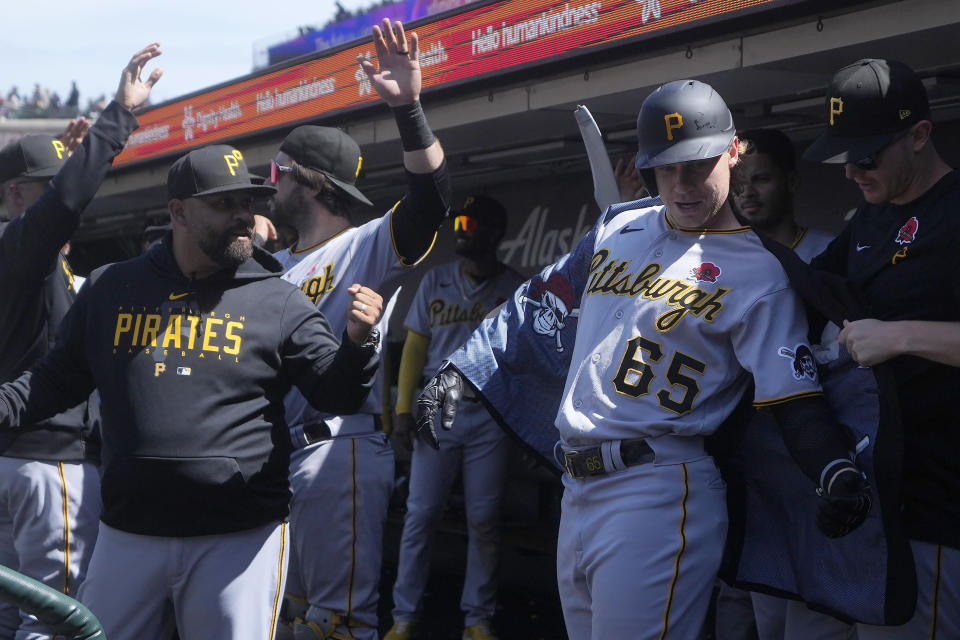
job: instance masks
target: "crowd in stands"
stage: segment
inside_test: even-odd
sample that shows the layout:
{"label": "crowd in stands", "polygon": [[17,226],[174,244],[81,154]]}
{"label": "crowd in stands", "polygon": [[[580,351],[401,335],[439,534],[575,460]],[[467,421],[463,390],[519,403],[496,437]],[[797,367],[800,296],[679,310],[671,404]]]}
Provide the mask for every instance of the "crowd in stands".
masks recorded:
{"label": "crowd in stands", "polygon": [[72,82],[69,94],[65,100],[60,97],[59,93],[36,83],[32,91],[21,91],[14,85],[5,93],[0,92],[0,119],[27,118],[75,118],[79,116],[96,117],[106,106],[108,102],[106,95],[88,99],[85,107],[80,107],[80,93],[75,82]]}

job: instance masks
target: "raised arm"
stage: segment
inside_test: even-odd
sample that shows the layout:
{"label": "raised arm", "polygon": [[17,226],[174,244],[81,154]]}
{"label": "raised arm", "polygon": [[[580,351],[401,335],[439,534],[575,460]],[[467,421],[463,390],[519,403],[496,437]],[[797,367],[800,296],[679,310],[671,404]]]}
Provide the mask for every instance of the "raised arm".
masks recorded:
{"label": "raised arm", "polygon": [[137,127],[137,121],[131,111],[146,100],[152,88],[163,72],[156,68],[145,82],[138,79],[144,64],[161,53],[158,44],[154,43],[136,53],[124,69],[115,98],[76,148],[40,199],[26,210],[24,214],[8,224],[0,241],[0,260],[11,273],[24,277],[43,277],[61,248],[75,232],[82,212],[93,198],[111,165],[114,157],[122,150],[130,133]]}
{"label": "raised arm", "polygon": [[399,130],[403,151],[403,160],[409,187],[407,194],[395,209],[392,221],[396,246],[405,263],[412,264],[421,259],[432,246],[436,231],[448,214],[452,192],[442,147],[428,125],[420,102],[421,78],[418,35],[413,31],[408,37],[399,21],[393,23],[384,18],[382,26],[373,26],[373,41],[376,52],[376,63],[362,58],[358,59],[372,86],[391,108]]}

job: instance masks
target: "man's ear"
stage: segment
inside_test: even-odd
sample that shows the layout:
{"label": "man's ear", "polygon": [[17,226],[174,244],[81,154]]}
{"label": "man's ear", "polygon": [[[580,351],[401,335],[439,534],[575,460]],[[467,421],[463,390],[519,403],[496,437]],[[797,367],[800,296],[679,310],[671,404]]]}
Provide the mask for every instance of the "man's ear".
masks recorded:
{"label": "man's ear", "polygon": [[928,120],[923,120],[915,124],[910,134],[912,137],[912,148],[916,154],[925,147],[930,140],[932,134],[933,126],[932,122]]}
{"label": "man's ear", "polygon": [[171,222],[174,226],[186,226],[186,217],[185,208],[183,200],[177,199],[172,199],[168,201],[168,212],[170,216]]}

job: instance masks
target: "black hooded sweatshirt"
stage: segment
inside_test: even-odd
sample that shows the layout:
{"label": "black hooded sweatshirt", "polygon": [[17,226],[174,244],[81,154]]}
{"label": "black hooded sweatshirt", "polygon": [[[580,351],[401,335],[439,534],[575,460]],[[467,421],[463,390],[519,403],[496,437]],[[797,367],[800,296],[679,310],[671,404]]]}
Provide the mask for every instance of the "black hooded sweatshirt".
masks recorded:
{"label": "black hooded sweatshirt", "polygon": [[86,284],[59,329],[56,346],[28,372],[0,388],[0,428],[32,423],[83,400],[96,387],[100,392],[103,427],[102,473],[103,523],[130,533],[166,536],[208,535],[240,531],[287,518],[289,498],[288,469],[291,446],[284,417],[283,397],[295,384],[317,408],[334,413],[356,412],[369,390],[378,362],[375,345],[357,346],[346,338],[340,346],[325,319],[294,286],[280,279],[281,265],[259,247],[244,264],[196,281],[184,275],[174,260],[170,236],[140,257],[103,268]]}
{"label": "black hooded sweatshirt", "polygon": [[[117,102],[111,102],[88,132],[83,142],[51,181],[51,185],[37,202],[11,221],[0,223],[0,289],[3,293],[3,302],[0,306],[0,382],[12,380],[26,370],[53,346],[57,328],[75,298],[74,279],[67,262],[59,250],[72,236],[78,227],[81,213],[93,197],[111,166],[112,160],[123,148],[128,136],[139,124],[133,114]],[[97,458],[96,448],[90,446],[85,419],[86,403],[38,423],[24,424],[22,429],[0,433],[0,455],[39,460],[78,461]]]}

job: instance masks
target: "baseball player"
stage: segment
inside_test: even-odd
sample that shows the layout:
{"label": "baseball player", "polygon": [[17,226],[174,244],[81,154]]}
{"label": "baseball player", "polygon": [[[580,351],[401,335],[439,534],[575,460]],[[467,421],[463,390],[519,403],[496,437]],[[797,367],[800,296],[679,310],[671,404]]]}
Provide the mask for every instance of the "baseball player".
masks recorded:
{"label": "baseball player", "polygon": [[863,367],[889,362],[895,374],[903,428],[903,484],[901,514],[916,565],[918,596],[914,617],[902,627],[857,626],[860,640],[960,637],[960,529],[957,502],[960,474],[958,466],[960,421],[952,401],[960,382],[960,287],[940,275],[953,273],[959,259],[955,240],[960,234],[957,212],[960,202],[960,174],[945,163],[930,140],[933,127],[926,90],[920,78],[905,64],[891,60],[864,59],[844,67],[833,76],[826,94],[828,129],[805,153],[806,159],[844,165],[845,175],[859,186],[865,200],[841,234],[811,264],[846,277],[861,290],[870,304],[871,318],[846,323],[838,338]]}
{"label": "baseball player", "polygon": [[[649,190],[660,198],[613,206],[569,255],[522,287],[496,318],[484,322],[427,387],[420,398],[419,434],[436,445],[434,415],[442,409],[442,427],[450,427],[466,382],[503,416],[538,420],[545,403],[531,395],[551,389],[550,375],[567,351],[571,352],[556,420],[565,475],[558,549],[558,582],[567,630],[572,640],[695,637],[703,625],[726,534],[725,486],[702,442],[734,408],[752,376],[755,405],[772,409],[796,462],[826,498],[817,516],[823,532],[832,536],[844,535],[862,522],[870,506],[869,486],[849,458],[842,434],[823,398],[814,367],[799,367],[781,351],[806,352],[806,317],[781,267],[750,230],[739,225],[727,201],[731,171],[739,157],[733,120],[721,97],[710,86],[692,79],[663,84],[643,102],[638,119],[638,166]],[[554,331],[546,331],[540,315],[548,306]],[[509,384],[513,392],[497,396],[490,392]],[[525,401],[520,407],[511,405],[519,394]],[[573,344],[567,326],[576,323]],[[537,390],[526,387],[539,378]]]}
{"label": "baseball player", "polygon": [[[287,271],[284,278],[296,285],[321,310],[341,308],[346,302],[348,283],[363,282],[390,295],[400,277],[428,253],[449,207],[450,185],[442,148],[427,125],[419,99],[421,80],[417,34],[411,32],[409,41],[401,24],[384,21],[373,33],[379,68],[366,59],[360,63],[375,90],[390,105],[399,129],[410,191],[387,214],[358,227],[351,226],[347,213],[355,203],[371,204],[355,185],[362,162],[359,146],[348,136],[334,127],[300,126],[285,138],[272,165],[271,180],[278,190],[270,205],[276,222],[294,227],[299,235],[296,245],[275,255]],[[292,503],[291,508],[291,569],[285,618],[298,638],[353,638],[369,640],[377,637],[377,606],[383,531],[394,477],[393,451],[380,427],[381,401],[379,383],[356,416],[341,416],[314,410],[300,394],[293,393],[285,403],[295,449],[291,462]],[[333,328],[340,329],[338,314],[329,313]],[[381,319],[382,328],[389,322],[389,311]]]}
{"label": "baseball player", "polygon": [[100,394],[103,436],[101,525],[79,598],[99,619],[110,640],[169,637],[174,625],[182,638],[272,639],[285,577],[289,504],[289,441],[281,403],[294,384],[317,406],[346,413],[360,408],[378,364],[375,326],[383,300],[368,288],[353,284],[342,345],[322,315],[298,291],[280,278],[281,267],[269,254],[253,246],[253,199],[272,195],[274,188],[252,184],[240,151],[222,144],[193,150],[172,165],[167,182],[172,233],[144,255],[97,271],[63,321],[55,348],[19,379],[0,388],[0,427],[13,428],[76,403],[96,388]]}
{"label": "baseball player", "polygon": [[[732,190],[737,210],[750,225],[781,244],[791,247],[806,263],[821,252],[833,238],[833,234],[799,225],[794,218],[794,198],[799,184],[794,147],[789,138],[777,129],[754,129],[739,132],[741,159],[733,171]],[[752,628],[752,617],[756,619],[756,632],[761,640],[788,640],[814,637],[825,640],[842,640],[855,636],[855,626],[809,609],[801,602],[755,592],[748,595],[752,603],[753,616],[744,616]],[[732,638],[737,623],[734,600],[747,594],[722,583],[717,605],[718,638]],[[751,418],[765,428],[776,429],[773,417],[767,411],[759,411]],[[827,338],[836,341],[836,330]]]}
{"label": "baseball player", "polygon": [[415,425],[411,409],[416,388],[439,368],[444,358],[462,345],[486,314],[508,299],[524,278],[497,260],[496,251],[506,229],[507,215],[503,205],[486,195],[470,196],[454,220],[455,250],[462,260],[441,265],[424,274],[406,318],[407,335],[400,364],[396,421],[393,435],[407,448],[413,450],[407,510],[400,547],[398,575],[393,592],[393,625],[384,640],[409,640],[415,630],[429,573],[432,536],[458,472],[462,469],[468,536],[467,563],[461,605],[465,615],[463,639],[492,640],[491,622],[496,604],[496,577],[499,537],[499,510],[506,473],[508,444],[505,433],[491,419],[485,408],[477,402],[466,403],[457,417],[457,429],[441,434],[440,450],[435,450],[420,442],[412,443]]}
{"label": "baseball player", "polygon": [[[74,301],[82,279],[74,275],[64,253],[84,208],[91,201],[111,162],[137,123],[130,110],[142,103],[159,73],[143,86],[129,72],[160,52],[149,48],[135,55],[124,73],[114,102],[90,133],[88,143],[76,152],[80,156],[67,174],[56,175],[87,131],[85,119],[61,139],[40,135],[26,136],[0,150],[0,175],[9,222],[0,223],[0,287],[5,295],[0,309],[0,382],[14,379],[52,348],[55,330]],[[86,573],[96,535],[100,509],[99,480],[96,463],[100,451],[87,426],[86,403],[44,420],[27,423],[17,432],[4,432],[0,440],[0,562],[67,594],[74,596]],[[0,604],[0,638],[50,638],[48,629],[12,605]]]}

